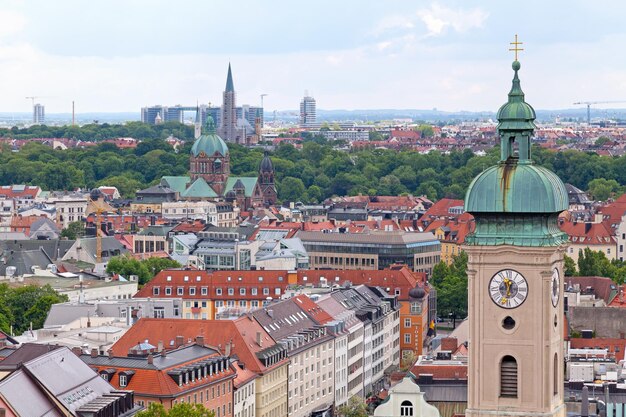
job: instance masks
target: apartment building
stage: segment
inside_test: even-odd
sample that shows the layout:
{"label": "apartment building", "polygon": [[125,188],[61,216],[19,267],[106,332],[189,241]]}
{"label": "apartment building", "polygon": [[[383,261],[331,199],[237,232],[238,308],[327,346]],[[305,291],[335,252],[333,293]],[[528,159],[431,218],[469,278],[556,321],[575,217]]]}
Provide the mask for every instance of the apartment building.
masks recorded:
{"label": "apartment building", "polygon": [[230,366],[230,359],[211,347],[205,346],[204,338],[199,335],[193,343],[184,345],[184,338],[180,335],[173,340],[175,348],[167,351],[162,341],[155,346],[146,341],[132,346],[124,356],[98,355],[97,349],[88,354],[81,354],[80,358],[116,389],[132,390],[135,394],[135,401],[141,405],[146,405],[152,402],[160,402],[167,410],[178,403],[188,403],[201,404],[206,408],[214,411],[216,417],[231,417],[233,413],[232,395],[233,389],[233,381],[236,375],[234,368]]}
{"label": "apartment building", "polygon": [[[225,356],[236,356],[239,362],[238,366],[253,372],[256,376],[254,380],[254,388],[249,388],[247,393],[238,395],[249,399],[254,398],[254,413],[247,416],[266,417],[287,416],[287,382],[289,361],[284,345],[274,342],[268,332],[250,315],[234,320],[217,321],[211,320],[162,319],[140,319],[112,348],[112,353],[116,356],[125,356],[130,348],[141,339],[153,345],[162,341],[167,355],[169,353],[170,343],[179,340],[192,340],[201,334],[206,344],[221,349]],[[231,402],[238,402],[243,408],[243,400],[239,396]],[[242,381],[239,389],[248,385]],[[230,391],[231,396],[238,391]],[[235,380],[233,384],[237,385],[239,381]]]}
{"label": "apartment building", "polygon": [[364,398],[363,385],[363,352],[364,324],[356,316],[354,311],[343,306],[334,298],[329,293],[316,300],[316,304],[333,317],[334,321],[342,324],[343,332],[338,330],[334,332],[335,338],[335,402],[336,408],[347,403],[348,399],[354,396]]}
{"label": "apartment building", "polygon": [[265,329],[272,339],[284,347],[291,362],[288,371],[288,415],[295,417],[331,417],[334,400],[334,339],[326,327],[318,325],[311,317],[301,309],[302,300],[294,299],[280,301],[272,304],[251,314],[258,323]]}

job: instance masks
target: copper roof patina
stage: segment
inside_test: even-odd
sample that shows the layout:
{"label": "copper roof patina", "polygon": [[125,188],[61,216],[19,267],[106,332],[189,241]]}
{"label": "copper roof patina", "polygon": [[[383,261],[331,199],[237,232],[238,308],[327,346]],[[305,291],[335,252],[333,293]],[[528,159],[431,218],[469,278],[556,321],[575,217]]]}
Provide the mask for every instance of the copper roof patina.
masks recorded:
{"label": "copper roof patina", "polygon": [[558,229],[556,224],[558,213],[568,209],[569,203],[568,194],[564,184],[558,176],[546,168],[534,165],[531,156],[531,138],[534,131],[535,110],[525,102],[518,75],[521,64],[515,60],[512,67],[515,73],[507,101],[498,112],[498,131],[501,143],[501,157],[498,164],[485,170],[474,179],[467,190],[464,209],[476,217],[476,231],[467,237],[466,243],[470,245],[500,245],[504,244],[526,246],[550,246],[564,244],[568,238]]}

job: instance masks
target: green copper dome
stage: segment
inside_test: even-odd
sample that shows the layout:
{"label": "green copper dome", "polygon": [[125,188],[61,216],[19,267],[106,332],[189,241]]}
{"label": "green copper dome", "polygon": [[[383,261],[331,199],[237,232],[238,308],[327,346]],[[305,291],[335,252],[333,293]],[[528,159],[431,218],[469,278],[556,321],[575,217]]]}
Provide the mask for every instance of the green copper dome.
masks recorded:
{"label": "green copper dome", "polygon": [[229,151],[227,146],[223,139],[217,135],[214,122],[211,116],[208,116],[205,126],[203,128],[202,134],[194,143],[191,150],[191,154],[196,157],[203,153],[207,156],[212,156],[216,153],[223,156],[227,155]]}
{"label": "green copper dome", "polygon": [[475,217],[476,225],[475,231],[466,237],[466,244],[473,245],[557,246],[567,242],[567,235],[560,231],[558,224],[558,214],[569,207],[569,199],[564,184],[558,176],[546,168],[534,165],[531,158],[531,138],[534,131],[535,110],[525,102],[518,75],[520,64],[516,60],[513,64],[514,75],[512,88],[508,96],[508,101],[498,111],[498,122],[497,130],[500,137],[501,149],[501,157],[498,164],[485,170],[474,179],[467,190],[464,209]]}
{"label": "green copper dome", "polygon": [[465,210],[471,213],[553,213],[567,210],[569,203],[568,195],[563,183],[557,175],[545,168],[530,164],[502,163],[487,169],[477,176],[470,185],[467,192],[465,202]]}

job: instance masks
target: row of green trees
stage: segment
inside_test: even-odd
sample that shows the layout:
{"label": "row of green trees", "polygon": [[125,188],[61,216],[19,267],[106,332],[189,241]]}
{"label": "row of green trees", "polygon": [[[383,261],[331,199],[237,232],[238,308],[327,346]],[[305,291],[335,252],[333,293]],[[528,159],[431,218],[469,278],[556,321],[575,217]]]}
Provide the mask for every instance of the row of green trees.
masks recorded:
{"label": "row of green trees", "polygon": [[124,255],[111,258],[107,264],[106,272],[109,274],[117,274],[121,275],[127,279],[131,275],[137,275],[139,284],[144,285],[163,269],[178,268],[182,267],[177,261],[167,258],[151,257],[143,260],[139,260],[127,255]]}
{"label": "row of green trees", "polygon": [[[301,150],[287,144],[280,145],[271,156],[276,170],[276,180],[280,201],[316,202],[335,195],[395,195],[410,193],[436,199],[445,197],[462,198],[472,179],[485,168],[497,162],[500,153],[496,147],[483,156],[474,155],[469,149],[443,154],[435,151],[425,155],[409,150],[401,151],[378,149],[365,149],[348,152],[335,149],[322,137],[306,139]],[[155,184],[165,175],[187,175],[189,167],[189,152],[193,141],[191,127],[174,123],[152,126],[134,122],[124,125],[95,125],[55,128],[37,125],[27,129],[0,129],[0,136],[32,136],[77,137],[83,130],[94,138],[124,136],[122,132],[143,140],[136,149],[119,149],[108,142],[84,149],[54,150],[41,144],[31,143],[24,146],[20,152],[10,152],[6,147],[0,154],[0,184],[36,184],[47,190],[89,188],[105,184],[116,186],[125,197],[132,197],[136,190]],[[555,152],[533,147],[535,162],[556,172],[563,180],[591,193],[596,199],[603,200],[622,192],[626,181],[626,156],[614,158],[576,151]],[[229,143],[232,175],[256,176],[263,154],[261,149],[250,149]],[[177,152],[162,139],[174,131],[187,143]]]}
{"label": "row of green trees", "polygon": [[616,284],[623,284],[626,280],[626,262],[615,259],[610,261],[606,256],[604,252],[600,251],[594,251],[589,248],[579,251],[578,261],[576,262],[566,254],[564,260],[564,276],[598,276],[611,278]]}
{"label": "row of green trees", "polygon": [[60,295],[52,288],[48,285],[43,286],[29,285],[14,288],[3,282],[0,286],[0,330],[8,334],[12,329],[14,334],[20,334],[29,329],[31,324],[33,329],[37,329],[42,328],[52,304],[69,301],[66,295]]}

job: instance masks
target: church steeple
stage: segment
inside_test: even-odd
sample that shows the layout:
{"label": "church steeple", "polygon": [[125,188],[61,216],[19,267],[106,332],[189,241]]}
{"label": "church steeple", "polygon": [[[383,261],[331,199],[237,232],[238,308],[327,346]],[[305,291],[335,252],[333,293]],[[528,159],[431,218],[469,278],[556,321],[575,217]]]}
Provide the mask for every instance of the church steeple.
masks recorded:
{"label": "church steeple", "polygon": [[229,64],[225,92],[234,92],[234,86],[231,68],[230,62]]}
{"label": "church steeple", "polygon": [[[522,66],[517,60],[511,65],[514,71],[514,75],[511,89],[508,95],[508,101],[499,110],[497,114],[498,121],[497,130],[501,138],[501,162],[513,162],[509,159],[514,158],[520,163],[531,163],[530,144],[530,140],[533,134],[535,127],[534,121],[536,117],[535,112],[532,106],[525,102],[525,97],[521,87],[518,72]],[[514,143],[518,144],[518,154],[514,153]]]}
{"label": "church steeple", "polygon": [[195,120],[194,125],[194,139],[198,139],[201,135],[202,131],[201,130],[202,126],[201,119],[201,114],[200,109],[198,104],[197,104]]}

